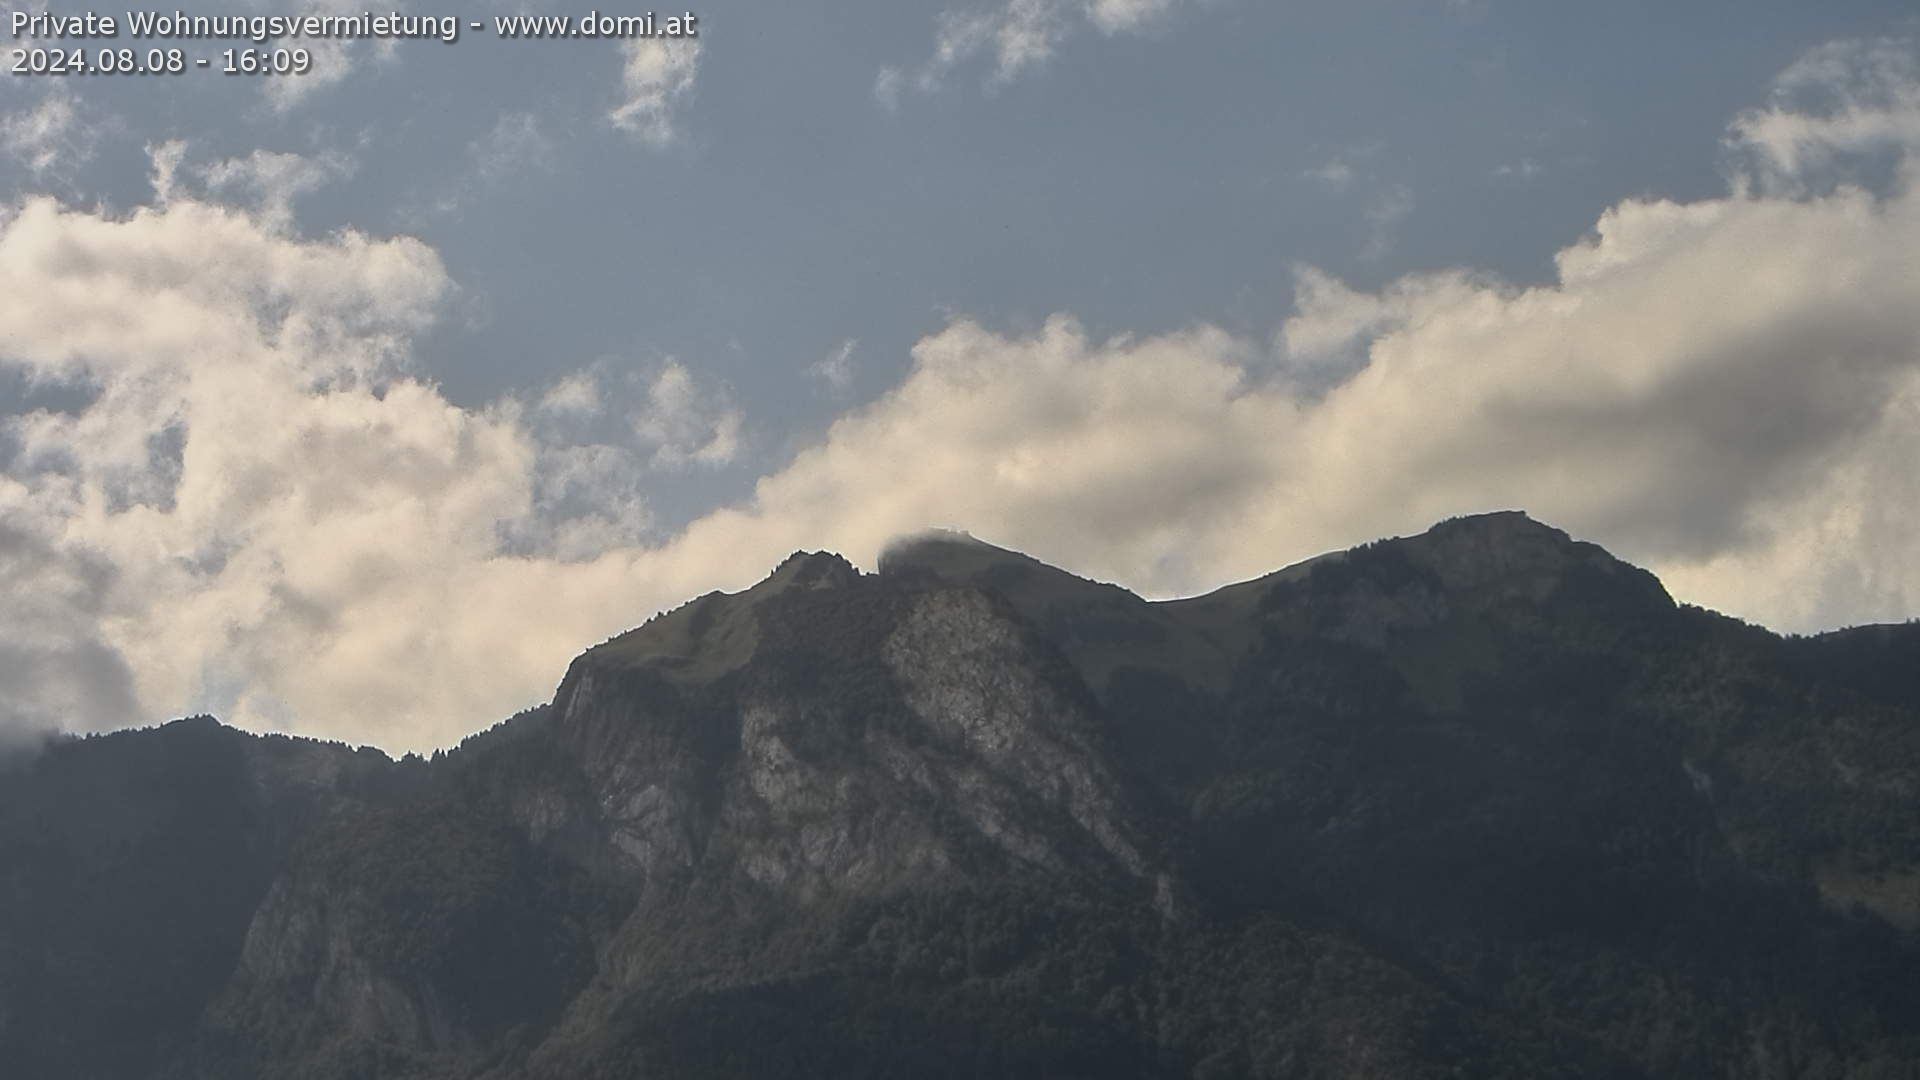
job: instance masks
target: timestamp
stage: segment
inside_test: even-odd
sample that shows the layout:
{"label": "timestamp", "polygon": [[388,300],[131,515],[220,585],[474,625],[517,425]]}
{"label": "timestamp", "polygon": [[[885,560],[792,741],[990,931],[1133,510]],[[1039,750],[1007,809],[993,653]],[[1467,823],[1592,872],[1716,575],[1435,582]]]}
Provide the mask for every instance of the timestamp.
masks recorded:
{"label": "timestamp", "polygon": [[313,60],[306,48],[232,48],[219,52],[217,64],[204,57],[190,57],[180,48],[15,48],[8,51],[8,67],[11,74],[51,76],[93,75],[176,75],[193,68],[217,70],[226,75],[302,75],[312,70]]}
{"label": "timestamp", "polygon": [[222,73],[230,75],[302,75],[311,69],[312,61],[309,51],[303,48],[279,49],[241,49],[226,49],[221,53]]}
{"label": "timestamp", "polygon": [[182,49],[152,49],[118,48],[84,49],[13,48],[9,52],[9,71],[18,75],[91,75],[95,74],[158,75],[181,74],[189,63]]}

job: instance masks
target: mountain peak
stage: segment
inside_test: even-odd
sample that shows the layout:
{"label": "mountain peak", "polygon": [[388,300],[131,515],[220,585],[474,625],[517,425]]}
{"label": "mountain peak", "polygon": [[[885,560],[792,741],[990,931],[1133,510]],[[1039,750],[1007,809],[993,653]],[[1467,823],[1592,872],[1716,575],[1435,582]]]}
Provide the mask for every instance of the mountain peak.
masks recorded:
{"label": "mountain peak", "polygon": [[701,683],[743,666],[755,653],[760,638],[756,610],[770,600],[788,593],[847,588],[860,582],[861,574],[851,563],[837,553],[796,551],[781,562],[768,576],[746,590],[736,593],[711,592],[675,609],[658,614],[645,623],[589,650],[583,658],[600,667],[651,668],[675,682]]}
{"label": "mountain peak", "polygon": [[921,570],[928,570],[943,578],[975,571],[994,565],[1043,564],[1022,553],[993,545],[964,531],[936,528],[899,537],[886,544],[879,558],[878,570],[882,575]]}
{"label": "mountain peak", "polygon": [[1522,509],[1503,509],[1453,517],[1440,521],[1428,529],[1427,533],[1464,531],[1489,535],[1524,536],[1550,536],[1566,540],[1568,535],[1563,531],[1539,521]]}
{"label": "mountain peak", "polygon": [[1542,551],[1553,550],[1567,552],[1577,548],[1599,552],[1598,546],[1574,541],[1565,531],[1538,520],[1521,510],[1500,510],[1445,519],[1428,528],[1424,533],[1402,539],[1409,541],[1425,541],[1432,544],[1471,544],[1492,548],[1530,546]]}
{"label": "mountain peak", "polygon": [[1595,543],[1575,540],[1562,530],[1536,520],[1521,511],[1511,510],[1453,518],[1439,523],[1418,536],[1380,542],[1379,547],[1399,547],[1411,559],[1431,570],[1449,591],[1508,596],[1523,595],[1536,600],[1574,575],[1602,576],[1658,598],[1663,607],[1672,603],[1652,575],[1619,559]]}
{"label": "mountain peak", "polygon": [[769,577],[749,591],[770,590],[839,588],[858,580],[861,574],[848,560],[836,553],[824,551],[814,552],[796,551],[781,562]]}

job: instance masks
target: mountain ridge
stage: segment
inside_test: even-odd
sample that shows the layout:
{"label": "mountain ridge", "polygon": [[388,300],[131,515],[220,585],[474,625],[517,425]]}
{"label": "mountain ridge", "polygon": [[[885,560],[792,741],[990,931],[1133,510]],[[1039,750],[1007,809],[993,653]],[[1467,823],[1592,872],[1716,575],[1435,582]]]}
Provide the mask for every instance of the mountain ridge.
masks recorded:
{"label": "mountain ridge", "polygon": [[1795,640],[1675,603],[1652,575],[1522,514],[1453,519],[1423,533],[1333,553],[1198,597],[1153,602],[956,533],[910,537],[865,575],[835,554],[797,552],[749,590],[703,596],[581,653],[552,699],[429,760],[238,731],[205,719],[55,744],[0,786],[0,1068],[20,1076],[409,1077],[944,1075],[1227,1076],[1901,1076],[1919,1067],[1920,691],[1911,678],[1920,632],[1896,625]]}

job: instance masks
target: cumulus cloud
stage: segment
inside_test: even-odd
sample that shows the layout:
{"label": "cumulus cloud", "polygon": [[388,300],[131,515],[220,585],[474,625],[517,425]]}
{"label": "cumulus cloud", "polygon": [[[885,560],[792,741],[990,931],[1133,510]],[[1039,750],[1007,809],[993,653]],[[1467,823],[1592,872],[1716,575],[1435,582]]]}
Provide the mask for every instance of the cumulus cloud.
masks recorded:
{"label": "cumulus cloud", "polygon": [[187,141],[176,139],[145,147],[150,164],[150,182],[156,203],[163,205],[176,197],[205,200],[211,197],[251,208],[256,219],[276,231],[288,231],[293,224],[293,205],[297,200],[332,183],[351,177],[359,167],[356,158],[334,149],[313,155],[256,149],[246,155],[199,163],[188,161],[193,148]]}
{"label": "cumulus cloud", "polygon": [[1376,292],[1361,292],[1316,267],[1302,266],[1296,272],[1295,313],[1285,322],[1275,341],[1278,375],[1296,396],[1318,398],[1366,366],[1373,342],[1388,331],[1423,322],[1428,316],[1465,301],[1477,290],[1496,286],[1492,282],[1458,270],[1405,277]]}
{"label": "cumulus cloud", "polygon": [[[0,595],[9,598],[8,627],[0,642],[0,684],[8,688],[0,706],[0,752],[19,741],[69,725],[85,729],[116,726],[140,715],[131,672],[117,651],[101,637],[99,622],[114,573],[111,564],[84,556],[64,557],[44,540],[22,529],[0,525]],[[11,517],[18,509],[25,489],[8,478],[0,481],[0,507]]]}
{"label": "cumulus cloud", "polygon": [[534,498],[531,514],[503,523],[508,552],[530,559],[549,559],[568,564],[590,562],[609,551],[640,544],[652,536],[652,521],[645,490],[649,455],[626,444],[609,442],[575,442],[563,440],[537,440],[532,479]]}
{"label": "cumulus cloud", "polygon": [[[282,114],[291,112],[320,92],[342,83],[352,74],[356,65],[356,42],[347,39],[329,38],[306,38],[299,46],[307,51],[311,65],[304,73],[296,77],[271,78],[262,80],[263,92],[272,111]],[[328,5],[328,10],[345,13],[352,3],[345,4]]]}
{"label": "cumulus cloud", "polygon": [[548,442],[593,443],[622,447],[632,454],[636,472],[731,465],[741,448],[744,419],[724,388],[672,356],[653,364],[623,364],[607,357],[556,380],[534,401],[532,423]]}
{"label": "cumulus cloud", "polygon": [[0,117],[0,150],[23,164],[38,177],[64,176],[91,158],[98,141],[98,126],[83,119],[77,97],[63,87],[47,93],[34,105]]}
{"label": "cumulus cloud", "polygon": [[[314,156],[257,149],[245,156],[210,162],[196,171],[208,192],[237,194],[257,207],[263,220],[277,228],[285,228],[292,223],[292,204],[296,199],[353,174],[357,163],[350,157],[335,150]],[[179,161],[177,155],[167,167],[169,191],[175,179]]]}
{"label": "cumulus cloud", "polygon": [[559,380],[543,394],[538,403],[539,410],[552,415],[590,417],[597,416],[604,409],[598,376],[590,370],[570,373]]}
{"label": "cumulus cloud", "polygon": [[697,76],[702,46],[698,38],[637,38],[622,42],[622,101],[607,114],[612,125],[644,141],[658,145],[668,144],[678,138],[677,113],[691,96]]}
{"label": "cumulus cloud", "polygon": [[1899,157],[1920,146],[1920,44],[1910,37],[1830,42],[1801,58],[1775,81],[1768,105],[1742,113],[1729,128],[1728,143],[1742,169],[1739,180],[1769,192],[1806,192],[1814,185],[1857,180],[1863,159]]}
{"label": "cumulus cloud", "polygon": [[[298,77],[277,77],[260,80],[270,110],[280,114],[290,113],[324,91],[343,83],[353,74],[368,43],[351,39],[306,37],[296,44],[309,55],[310,67]],[[360,13],[365,9],[359,0],[307,0],[300,13],[351,15]],[[380,57],[391,57],[399,43],[391,39],[373,42],[372,47]],[[255,7],[269,8],[258,0],[252,0]]]}
{"label": "cumulus cloud", "polygon": [[107,724],[132,707],[146,719],[207,707],[236,720],[411,748],[441,744],[544,695],[578,648],[705,590],[743,588],[791,549],[831,547],[868,566],[895,535],[945,523],[1154,595],[1192,592],[1323,551],[1477,510],[1519,506],[1656,569],[1679,596],[1788,629],[1911,616],[1920,605],[1920,303],[1920,199],[1911,152],[1902,148],[1891,180],[1876,189],[1817,182],[1817,158],[1794,165],[1808,183],[1791,191],[1738,182],[1716,199],[1622,201],[1558,256],[1555,280],[1527,289],[1465,271],[1424,274],[1365,291],[1303,269],[1293,314],[1267,342],[1202,326],[1164,335],[1096,338],[1066,315],[1019,334],[960,319],[917,344],[905,379],[756,483],[751,496],[667,534],[648,531],[646,477],[738,456],[740,415],[693,367],[671,360],[616,375],[610,361],[520,400],[462,409],[407,372],[408,341],[432,318],[449,286],[434,252],[408,239],[299,238],[243,212],[181,197],[122,217],[31,200],[0,217],[0,294],[38,298],[0,326],[0,362],[85,392],[82,404],[10,418],[0,494],[0,672],[32,672],[9,705],[12,726]]}
{"label": "cumulus cloud", "polygon": [[944,26],[936,51],[940,56],[961,58],[990,45],[995,60],[994,79],[1005,81],[1015,78],[1024,70],[1050,59],[1065,32],[1066,15],[1050,0],[1011,0],[998,13],[986,16],[984,27],[971,18],[959,18]]}
{"label": "cumulus cloud", "polygon": [[[1920,444],[1920,198],[1908,156],[1891,186],[1877,192],[1844,185],[1786,194],[1737,185],[1726,196],[1689,203],[1631,199],[1608,210],[1588,237],[1560,253],[1556,282],[1524,289],[1464,270],[1408,277],[1373,293],[1304,269],[1295,312],[1271,348],[1205,328],[1148,339],[1093,340],[1065,316],[1032,335],[1004,335],[963,320],[922,342],[907,380],[758,485],[753,503],[696,525],[689,537],[724,526],[735,545],[761,529],[870,558],[887,534],[934,523],[957,524],[1106,578],[1162,594],[1191,591],[1328,549],[1476,510],[1520,505],[1655,567],[1684,597],[1790,629],[1913,615],[1920,606],[1920,559],[1908,539],[1920,521],[1920,485],[1908,466]],[[1809,140],[1831,119],[1842,141],[1854,120],[1830,111],[1800,117]],[[1850,46],[1820,56],[1875,56]],[[1905,91],[1889,86],[1878,100],[1901,101]]]}
{"label": "cumulus cloud", "polygon": [[1910,467],[1920,434],[1920,203],[1909,186],[1886,201],[1855,191],[1803,201],[1736,196],[1696,203],[1626,202],[1606,213],[1593,238],[1561,252],[1558,282],[1525,290],[1463,274],[1424,275],[1370,295],[1312,276],[1282,337],[1289,359],[1347,351],[1349,366],[1315,397],[1274,372],[1272,352],[1214,329],[1100,342],[1063,316],[1035,334],[1008,336],[962,321],[920,343],[907,381],[758,485],[753,503],[697,523],[680,542],[758,552],[806,542],[871,560],[888,535],[930,524],[951,524],[1154,594],[1186,593],[1379,535],[1409,532],[1452,514],[1518,505],[1655,567],[1681,596],[1792,629],[1907,616],[1920,608],[1920,560],[1909,539],[1920,522],[1920,485]]}
{"label": "cumulus cloud", "polygon": [[728,403],[724,394],[701,386],[684,364],[669,358],[647,383],[644,406],[633,416],[633,430],[644,444],[653,448],[652,465],[663,468],[724,465],[733,461],[739,451],[743,416]]}
{"label": "cumulus cloud", "polygon": [[[87,728],[211,709],[236,722],[414,747],[448,742],[510,703],[536,700],[566,654],[630,616],[633,596],[597,574],[615,565],[580,563],[583,545],[636,542],[638,505],[618,506],[615,466],[589,448],[544,443],[517,402],[462,410],[407,372],[408,342],[435,314],[449,286],[437,256],[419,242],[347,233],[316,241],[289,236],[252,213],[175,195],[166,205],[117,216],[30,199],[0,219],[0,294],[36,297],[0,326],[0,360],[43,385],[67,386],[76,404],[7,417],[0,568],[0,668],[33,676],[9,680],[8,726]],[[598,510],[570,521],[562,509],[585,484]],[[553,601],[559,606],[529,623],[523,614]]]}
{"label": "cumulus cloud", "polygon": [[188,150],[187,141],[180,139],[174,139],[155,144],[149,144],[144,148],[150,163],[149,179],[155,200],[163,204],[171,199],[180,182],[180,170]]}
{"label": "cumulus cloud", "polygon": [[882,67],[875,80],[874,95],[889,110],[898,106],[902,90],[907,84],[924,93],[939,89],[953,72],[976,62],[987,65],[987,86],[1004,85],[1050,60],[1065,40],[1081,29],[1092,28],[1104,34],[1143,32],[1161,24],[1184,0],[1006,0],[994,7],[943,10],[937,17],[932,55],[910,73],[897,66]]}

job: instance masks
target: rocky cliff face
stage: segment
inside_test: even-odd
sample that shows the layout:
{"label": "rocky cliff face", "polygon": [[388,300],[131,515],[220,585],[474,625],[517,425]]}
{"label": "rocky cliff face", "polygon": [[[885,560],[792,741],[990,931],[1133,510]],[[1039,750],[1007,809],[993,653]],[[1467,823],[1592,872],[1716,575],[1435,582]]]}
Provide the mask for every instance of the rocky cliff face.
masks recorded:
{"label": "rocky cliff face", "polygon": [[[427,765],[194,725],[58,747],[0,798],[0,1070],[15,1076],[1168,1076],[1897,1076],[1920,1066],[1920,955],[1910,935],[1920,863],[1920,702],[1902,673],[1920,644],[1904,627],[1793,642],[1674,604],[1651,576],[1519,515],[1494,515],[1335,555],[1195,599],[1155,604],[958,535],[934,534],[896,546],[871,576],[830,555],[795,555],[751,591],[704,597],[581,655],[547,707],[522,716]],[[173,951],[132,950],[93,906],[50,924],[49,948],[12,928],[51,918],[59,901],[146,880],[125,844],[179,844],[197,828],[200,859],[174,863],[219,891],[158,893],[144,924],[192,928]],[[107,1053],[83,1045],[125,1013],[46,1021],[82,989],[89,954],[170,1010]],[[110,758],[123,771],[164,759],[225,778],[197,811],[151,815],[186,790],[176,770],[122,795],[122,818],[93,806]],[[108,822],[33,845],[34,826],[62,813]]]}
{"label": "rocky cliff face", "polygon": [[602,838],[604,866],[645,886],[694,873],[736,876],[806,902],[834,895],[864,895],[1004,873],[1010,864],[1152,884],[1156,877],[1109,761],[1091,702],[1073,672],[992,595],[964,587],[905,588],[859,574],[835,556],[797,556],[759,587],[735,597],[711,597],[583,656],[569,673],[554,704],[554,738],[583,764],[586,797],[559,816],[536,812],[525,821],[530,834],[585,831]]}

